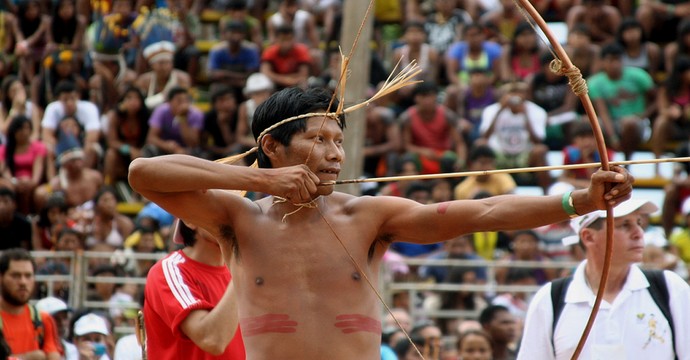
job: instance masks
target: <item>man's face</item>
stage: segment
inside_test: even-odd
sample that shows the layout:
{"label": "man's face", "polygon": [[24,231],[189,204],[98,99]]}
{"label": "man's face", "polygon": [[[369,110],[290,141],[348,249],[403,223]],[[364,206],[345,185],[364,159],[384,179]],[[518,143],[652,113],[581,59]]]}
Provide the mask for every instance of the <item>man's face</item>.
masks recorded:
{"label": "man's face", "polygon": [[[306,131],[295,133],[287,147],[279,145],[282,149],[277,166],[289,166],[305,164],[306,158],[310,159],[307,165],[322,182],[337,180],[343,162],[345,158],[345,152],[343,148],[344,135],[337,121],[330,118],[313,117],[306,120]],[[329,195],[333,190],[333,186],[319,186],[317,195]]]}
{"label": "man's face", "polygon": [[54,314],[53,313],[53,317],[55,321],[58,334],[60,338],[65,338],[68,333],[69,325],[69,313],[66,311],[61,311]]}
{"label": "man's face", "polygon": [[75,251],[81,247],[81,243],[79,238],[77,234],[71,233],[65,233],[61,236],[60,236],[56,242],[56,251]]}
{"label": "man's face", "polygon": [[158,76],[165,77],[167,78],[171,73],[173,68],[173,64],[172,60],[166,59],[162,59],[156,61],[151,64],[151,68]]}
{"label": "man's face", "polygon": [[[641,226],[642,222],[641,215],[637,212],[614,219],[613,244],[613,262],[624,265],[640,262],[643,260],[644,242],[644,231]],[[600,230],[588,228],[587,231],[591,231],[594,241],[587,243],[588,248],[587,253],[593,256],[599,256],[603,259],[606,243],[606,226],[602,226]]]}
{"label": "man's face", "polygon": [[236,108],[236,101],[234,97],[230,94],[224,94],[226,95],[219,96],[216,100],[214,106],[217,112],[225,113],[234,112]]}
{"label": "man's face", "polygon": [[295,35],[287,33],[289,34],[279,34],[276,39],[279,46],[279,48],[280,52],[284,53],[290,50],[294,45],[294,36]]}
{"label": "man's face", "polygon": [[184,93],[181,93],[174,96],[170,101],[171,113],[175,116],[183,115],[187,113],[191,104],[191,100],[188,94]]}
{"label": "man's face", "polygon": [[488,330],[493,339],[499,342],[506,343],[512,342],[516,337],[516,321],[514,316],[510,312],[506,311],[498,311],[495,315],[493,320],[489,324]]}
{"label": "man's face", "polygon": [[65,115],[73,115],[76,113],[78,100],[79,100],[79,96],[77,92],[73,91],[74,92],[64,92],[59,95],[58,100],[63,104]]}
{"label": "man's face", "polygon": [[578,135],[573,138],[573,145],[581,150],[584,154],[590,154],[597,150],[596,143],[596,139],[593,134],[589,135]]}
{"label": "man's face", "polygon": [[603,70],[607,73],[608,77],[613,79],[617,79],[621,76],[623,67],[621,57],[619,56],[609,55],[603,58]]}
{"label": "man's face", "polygon": [[245,34],[243,31],[237,30],[227,30],[224,34],[226,40],[232,48],[238,47],[245,38]]}
{"label": "man's face", "polygon": [[0,292],[3,300],[12,305],[17,306],[25,305],[29,300],[33,292],[35,287],[34,270],[32,262],[27,260],[11,260],[7,271],[2,276]]}

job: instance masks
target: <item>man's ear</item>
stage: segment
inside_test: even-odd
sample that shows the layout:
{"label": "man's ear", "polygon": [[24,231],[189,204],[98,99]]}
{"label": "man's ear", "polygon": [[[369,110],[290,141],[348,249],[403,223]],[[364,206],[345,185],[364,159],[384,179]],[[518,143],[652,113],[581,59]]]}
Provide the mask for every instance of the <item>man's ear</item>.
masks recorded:
{"label": "man's ear", "polygon": [[277,141],[271,135],[267,134],[260,140],[260,145],[263,152],[270,159],[274,159],[277,155],[278,149],[281,144]]}
{"label": "man's ear", "polygon": [[586,249],[593,245],[596,240],[595,238],[594,229],[586,228],[581,230],[580,235],[580,240],[585,249]]}

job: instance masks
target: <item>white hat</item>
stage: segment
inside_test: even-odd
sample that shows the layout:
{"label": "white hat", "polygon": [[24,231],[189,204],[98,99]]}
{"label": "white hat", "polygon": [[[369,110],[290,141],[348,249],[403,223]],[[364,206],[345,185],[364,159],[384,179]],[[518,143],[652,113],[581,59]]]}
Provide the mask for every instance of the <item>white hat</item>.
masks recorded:
{"label": "white hat", "polygon": [[274,89],[274,85],[272,81],[268,77],[262,73],[255,73],[250,75],[247,79],[245,88],[243,90],[244,95],[249,95],[256,92],[263,91],[270,91]]}
{"label": "white hat", "polygon": [[56,297],[47,297],[38,301],[35,305],[38,311],[47,313],[51,315],[63,311],[71,311],[71,310],[64,301]]}
{"label": "white hat", "polygon": [[686,198],[683,203],[681,209],[681,213],[685,216],[690,215],[690,197],[688,198]]}
{"label": "white hat", "polygon": [[[598,210],[573,219],[569,222],[571,227],[575,233],[575,235],[564,237],[562,241],[565,246],[573,245],[579,242],[579,236],[580,230],[589,226],[596,220],[600,218],[606,218],[606,211]],[[614,218],[622,217],[630,214],[638,210],[642,213],[649,214],[657,211],[659,209],[656,205],[649,201],[641,199],[630,199],[618,205],[613,211]]]}
{"label": "white hat", "polygon": [[81,336],[92,333],[97,333],[105,335],[109,335],[108,326],[106,320],[102,317],[92,313],[90,313],[83,316],[76,321],[74,325],[74,334],[77,336]]}
{"label": "white hat", "polygon": [[161,41],[148,45],[143,51],[143,55],[146,60],[151,64],[161,60],[172,60],[175,50],[175,46],[172,42],[168,41]]}

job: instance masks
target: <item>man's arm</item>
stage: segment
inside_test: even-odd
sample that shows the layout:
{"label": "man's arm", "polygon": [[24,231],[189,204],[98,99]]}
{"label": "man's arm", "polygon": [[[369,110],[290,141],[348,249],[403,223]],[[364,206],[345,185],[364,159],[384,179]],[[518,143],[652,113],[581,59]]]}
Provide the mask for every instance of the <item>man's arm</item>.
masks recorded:
{"label": "man's arm", "polygon": [[271,169],[254,168],[221,164],[185,155],[169,155],[152,158],[138,158],[131,163],[129,170],[129,182],[134,189],[148,199],[155,202],[171,214],[204,228],[216,237],[220,237],[218,225],[232,223],[236,214],[256,210],[248,201],[227,191],[215,191],[210,189],[231,190],[242,190],[259,192],[286,197],[297,203],[309,201],[317,189],[318,178],[304,165]]}
{"label": "man's arm", "polygon": [[[394,240],[422,244],[441,242],[463,234],[481,231],[492,231],[529,229],[566,220],[569,216],[563,209],[561,196],[542,196],[538,197],[507,195],[478,200],[460,200],[428,205],[422,205],[406,199],[388,198],[380,199],[376,206],[380,214],[382,223],[378,233],[392,236]],[[584,214],[599,209],[605,209],[607,204],[616,205],[628,199],[632,190],[633,177],[623,168],[613,167],[614,171],[599,171],[593,175],[589,188],[572,192],[573,203],[577,214]],[[606,191],[605,187],[609,184],[613,185],[610,191]]]}

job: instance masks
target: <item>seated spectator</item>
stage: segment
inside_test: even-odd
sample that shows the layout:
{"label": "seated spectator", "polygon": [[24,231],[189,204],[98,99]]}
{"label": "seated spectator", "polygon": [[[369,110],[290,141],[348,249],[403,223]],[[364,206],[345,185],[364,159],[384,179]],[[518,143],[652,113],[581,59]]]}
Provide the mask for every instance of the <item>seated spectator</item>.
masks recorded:
{"label": "seated spectator", "polygon": [[431,189],[431,196],[430,203],[440,203],[454,200],[453,191],[453,185],[450,179],[435,179],[428,182]]}
{"label": "seated spectator", "polygon": [[48,149],[48,156],[54,157],[57,155],[56,148],[58,141],[58,127],[62,119],[66,117],[72,117],[77,120],[79,127],[85,134],[81,146],[84,156],[84,164],[88,167],[93,168],[102,154],[102,149],[99,144],[101,132],[101,126],[98,108],[91,102],[80,100],[79,93],[74,83],[70,82],[61,82],[56,87],[54,92],[57,100],[49,104],[46,109],[41,123],[42,131],[42,139]]}
{"label": "seated spectator", "polygon": [[541,69],[540,62],[541,51],[537,35],[528,22],[520,22],[517,26],[510,40],[509,44],[505,46],[500,59],[501,73],[500,77],[502,81],[508,82],[513,81],[527,81],[536,73]]}
{"label": "seated spectator", "polygon": [[450,85],[447,91],[447,96],[451,96],[460,97],[464,92],[464,84],[467,84],[470,70],[478,69],[487,72],[490,79],[489,83],[493,84],[497,81],[500,74],[499,60],[502,52],[500,45],[494,42],[486,40],[485,29],[481,24],[474,23],[465,26],[463,37],[464,41],[460,41],[453,44],[446,53],[446,79]]}
{"label": "seated spectator", "polygon": [[664,61],[665,65],[664,68],[667,74],[671,74],[678,58],[683,56],[688,57],[690,56],[690,19],[682,21],[678,26],[676,35],[672,42],[668,43],[664,48]]}
{"label": "seated spectator", "polygon": [[[166,245],[164,240],[157,228],[149,226],[138,226],[136,230],[125,240],[124,247],[127,254],[127,250],[133,253],[144,254],[151,254],[165,252],[166,248]],[[155,264],[156,260],[140,259],[128,264],[128,269],[130,269],[139,276],[145,277],[151,267]]]}
{"label": "seated spectator", "polygon": [[[500,101],[487,107],[482,114],[482,122],[480,127],[481,137],[479,144],[487,144],[493,149],[497,156],[497,168],[513,168],[531,166],[546,166],[546,154],[548,149],[543,143],[545,136],[547,117],[546,111],[534,103],[526,99],[527,84],[518,82],[504,85]],[[551,182],[549,172],[540,172],[535,175],[539,186],[546,192]]]}
{"label": "seated spectator", "polygon": [[6,135],[11,121],[15,116],[20,115],[30,119],[32,124],[31,140],[38,139],[39,137],[41,114],[41,110],[28,98],[26,89],[23,83],[15,76],[7,76],[2,81],[0,88],[0,142],[6,143],[7,139]]}
{"label": "seated spectator", "polygon": [[[513,261],[533,261],[543,263],[550,262],[550,259],[543,255],[540,249],[540,240],[537,234],[531,230],[522,230],[513,234],[510,246],[512,250],[512,254],[508,254],[502,259]],[[556,277],[554,268],[546,268],[537,267],[529,269],[538,285],[541,285]],[[506,284],[509,268],[496,268],[496,281],[500,284]]]}
{"label": "seated spectator", "polygon": [[248,99],[239,105],[237,116],[237,125],[236,132],[237,142],[244,149],[249,149],[257,145],[251,130],[251,126],[256,108],[267,99],[273,93],[274,85],[270,79],[262,73],[255,73],[250,75],[243,90],[243,95]]}
{"label": "seated spectator", "polygon": [[311,73],[318,74],[320,71],[324,57],[323,53],[319,47],[320,44],[318,32],[314,16],[308,12],[300,8],[300,0],[281,0],[278,10],[266,20],[266,29],[269,44],[275,44],[281,41],[281,28],[289,27],[293,29],[294,37],[294,41],[307,47],[311,58],[314,60],[310,62],[312,69]]}
{"label": "seated spectator", "polygon": [[73,324],[72,331],[74,343],[78,350],[80,359],[97,360],[95,359],[107,360],[112,358],[114,350],[114,342],[111,333],[109,322],[103,317],[94,313],[87,313],[80,316],[75,315],[72,320]]}
{"label": "seated spectator", "polygon": [[[394,170],[394,176],[408,176],[419,175],[421,170],[421,165],[418,157],[411,154],[405,154],[398,158]],[[413,182],[409,181],[395,181],[387,184],[381,188],[380,194],[387,196],[398,196],[402,197],[406,195],[407,190]]]}
{"label": "seated spectator", "polygon": [[661,49],[658,44],[648,40],[648,33],[645,32],[640,22],[634,19],[624,19],[617,30],[616,41],[624,47],[625,51],[623,55],[623,66],[632,66],[640,68],[648,72],[655,79],[662,66],[661,58]]}
{"label": "seated spectator", "polygon": [[92,231],[86,239],[86,246],[91,247],[97,243],[106,243],[117,248],[122,248],[125,239],[131,234],[134,229],[134,224],[130,218],[117,212],[117,195],[114,189],[110,187],[103,187],[96,195],[93,200],[94,206],[94,216],[92,224],[93,226]]}
{"label": "seated spectator", "polygon": [[[686,140],[690,138],[690,57],[682,56],[677,58],[673,70],[668,77],[663,85],[660,86],[656,97],[656,106],[658,113],[654,122],[651,140],[652,150],[658,159],[665,153],[670,140],[681,141]],[[656,174],[658,175],[659,166],[655,165]]]}
{"label": "seated spectator", "polygon": [[28,0],[19,2],[13,29],[13,35],[15,43],[14,55],[18,58],[19,69],[19,73],[21,80],[27,82],[34,78],[37,64],[40,64],[41,57],[45,49],[46,41],[45,35],[49,25],[50,20],[43,7],[43,3],[37,0]]}
{"label": "seated spectator", "polygon": [[[427,82],[435,83],[438,76],[438,72],[440,61],[438,53],[427,41],[427,36],[423,22],[408,22],[405,26],[402,38],[405,44],[394,51],[393,58],[393,64],[398,64],[400,69],[406,67],[411,61],[415,60],[422,72],[415,78]],[[408,89],[404,88],[400,90],[409,93]]]}
{"label": "seated spectator", "polygon": [[[573,124],[571,132],[572,143],[563,149],[563,164],[566,165],[601,162],[601,158],[599,154],[596,139],[588,122],[581,121]],[[586,188],[592,175],[596,170],[596,168],[588,168],[584,169],[565,169],[559,177],[558,181],[571,185],[575,188]],[[610,160],[615,156],[614,151],[607,148],[607,155]]]}
{"label": "seated spectator", "polygon": [[[37,283],[37,293],[39,297],[54,296],[66,301],[69,299],[70,291],[70,285],[69,281],[58,281],[50,280],[52,281],[40,282]],[[67,279],[70,275],[70,269],[66,261],[52,260],[54,261],[48,261],[38,267],[36,274],[43,276],[62,276]]]}
{"label": "seated spectator", "polygon": [[[59,96],[56,92],[56,86],[64,81],[73,83],[77,90],[80,100],[89,88],[87,83],[80,73],[82,69],[80,68],[76,53],[71,50],[57,50],[47,54],[43,60],[38,76],[31,79],[29,83],[32,102],[41,109],[45,109],[52,102],[57,101]],[[102,104],[99,98],[94,96],[90,98],[95,104]],[[36,115],[43,116],[40,112]],[[102,89],[97,90],[102,91]]]}
{"label": "seated spectator", "polygon": [[245,34],[245,40],[252,42],[259,50],[264,46],[262,26],[261,22],[254,17],[248,14],[247,0],[228,0],[224,8],[226,14],[219,20],[219,27],[223,30],[229,21],[240,21],[245,23],[247,31]]}
{"label": "seated spectator", "polygon": [[[461,260],[482,260],[482,257],[478,256],[474,250],[472,243],[472,234],[466,234],[444,242],[443,250],[435,253],[428,257],[429,260],[440,260],[444,259]],[[453,267],[449,266],[421,265],[417,271],[421,279],[432,279],[437,283],[447,283],[448,272]],[[486,268],[481,266],[473,266],[469,268],[475,272],[476,276],[479,283],[485,283],[487,280],[487,275]]]}
{"label": "seated spectator", "polygon": [[16,196],[15,192],[8,188],[4,187],[0,187],[0,234],[3,234],[0,244],[0,250],[4,250],[21,247],[27,250],[31,250],[31,243],[32,231],[31,224],[27,218],[16,210]]}
{"label": "seated spectator", "polygon": [[568,83],[568,78],[554,73],[550,68],[550,64],[553,58],[550,53],[543,53],[540,59],[541,68],[531,78],[528,83],[527,99],[533,102],[544,109],[548,113],[545,143],[552,149],[561,149],[565,144],[569,136],[572,136],[571,130],[573,121],[577,120],[579,116],[576,111],[579,103],[578,99]]}
{"label": "seated spectator", "polygon": [[519,11],[517,3],[509,0],[499,0],[500,5],[493,8],[481,15],[479,22],[487,28],[497,32],[493,37],[495,41],[496,41],[503,45],[508,44],[514,36],[516,28],[520,22],[524,21],[524,17]]}
{"label": "seated spectator", "polygon": [[434,84],[426,83],[417,84],[413,92],[415,105],[411,107],[400,116],[399,121],[402,125],[402,143],[405,151],[418,157],[422,167],[422,174],[432,174],[452,171],[463,168],[466,157],[466,146],[458,128],[458,117],[454,112],[444,106],[437,103],[438,90]]}
{"label": "seated spectator", "polygon": [[169,97],[172,89],[177,88],[188,89],[191,85],[191,80],[189,74],[173,67],[173,59],[175,48],[173,43],[166,41],[160,41],[147,46],[143,51],[143,55],[152,70],[143,74],[136,80],[136,85],[146,96],[145,103],[148,109],[152,111],[160,105],[164,104]]}
{"label": "seated spectator", "polygon": [[622,20],[621,12],[615,7],[602,0],[583,0],[581,4],[573,6],[568,12],[566,21],[569,30],[572,30],[576,24],[583,23],[589,28],[592,40],[595,44],[602,45],[606,44],[615,40],[615,35]]}
{"label": "seated spectator", "polygon": [[57,49],[62,50],[70,50],[82,56],[84,54],[80,54],[84,49],[84,36],[87,24],[87,20],[83,15],[76,13],[76,0],[59,0],[53,4],[52,15],[49,19],[49,23],[46,34],[46,51],[50,52]]}
{"label": "seated spectator", "polygon": [[214,90],[211,95],[211,110],[204,115],[204,128],[201,134],[201,145],[204,151],[204,155],[213,160],[231,155],[240,150],[237,140],[236,128],[237,126],[237,103],[233,89],[225,85],[221,85]]}
{"label": "seated spectator", "polygon": [[79,355],[76,346],[67,340],[67,338],[69,331],[69,322],[72,311],[62,299],[54,297],[45,297],[38,301],[35,306],[38,311],[50,314],[54,320],[56,327],[58,337],[61,343],[60,355],[65,359],[71,360],[78,359]]}
{"label": "seated spectator", "polygon": [[485,360],[492,360],[493,358],[492,348],[493,340],[488,334],[480,330],[470,330],[461,333],[457,343],[458,355],[460,359]]}
{"label": "seated spectator", "polygon": [[[458,1],[454,0],[438,0],[434,2],[434,11],[429,14],[425,23],[425,27],[428,37],[429,44],[439,53],[439,56],[443,57],[450,46],[458,40],[458,35],[463,33],[464,27],[473,22],[471,14],[459,7]],[[464,0],[462,5],[468,5]],[[440,79],[434,80],[438,82]]]}
{"label": "seated spectator", "polygon": [[98,171],[85,167],[84,159],[85,157],[84,151],[78,145],[75,140],[67,140],[60,143],[57,149],[59,154],[57,160],[59,168],[57,175],[50,179],[48,183],[38,187],[35,194],[36,208],[42,208],[45,204],[47,199],[50,194],[59,192],[63,193],[67,204],[70,207],[86,206],[84,208],[91,208],[89,204],[100,188],[103,182],[102,174]]}
{"label": "seated spectator", "polygon": [[33,126],[30,119],[22,115],[18,115],[11,120],[7,135],[8,139],[6,145],[0,145],[0,169],[2,169],[2,177],[11,182],[14,187],[17,198],[17,208],[19,212],[28,215],[35,213],[33,199],[34,189],[43,182],[45,177],[46,159],[47,150],[44,144],[38,140],[31,140]]}
{"label": "seated spectator", "polygon": [[199,154],[200,138],[204,124],[203,113],[191,104],[191,99],[187,89],[179,87],[174,87],[167,93],[167,102],[156,108],[149,121],[149,129],[146,144],[142,150],[142,156],[150,157],[168,154]]}
{"label": "seated spectator", "polygon": [[68,208],[63,194],[59,193],[55,193],[50,195],[46,200],[45,204],[38,212],[38,216],[34,217],[32,224],[32,238],[33,250],[51,250],[55,245],[55,238],[64,225],[71,226],[67,223],[67,214]]}
{"label": "seated spectator", "polygon": [[[457,112],[461,119],[460,126],[464,138],[469,148],[473,146],[475,141],[480,135],[479,131],[481,122],[481,115],[484,109],[489,105],[496,102],[496,98],[494,88],[490,83],[488,72],[480,69],[474,69],[469,71],[469,87],[462,96],[462,99],[446,96],[444,104],[452,110],[458,109]],[[456,101],[460,101],[459,106]]]}
{"label": "seated spectator", "polygon": [[509,347],[518,339],[518,332],[516,320],[506,307],[498,305],[491,305],[483,310],[479,317],[479,321],[483,329],[491,338],[493,360],[506,360],[515,359],[518,353]]}
{"label": "seated spectator", "polygon": [[630,159],[633,152],[637,150],[642,142],[648,139],[651,131],[649,118],[656,108],[656,104],[653,100],[655,95],[654,84],[650,75],[644,70],[634,67],[626,67],[622,65],[622,57],[625,50],[619,45],[614,43],[606,46],[602,49],[601,55],[603,71],[592,76],[589,80],[589,93],[605,133],[609,138],[613,148],[623,152],[626,159]]}
{"label": "seated spectator", "polygon": [[401,138],[400,127],[396,119],[394,112],[390,108],[381,106],[377,103],[371,104],[366,108],[366,126],[363,155],[364,156],[363,171],[366,176],[386,176],[392,174],[395,166],[395,162],[399,155]]}
{"label": "seated spectator", "polygon": [[125,179],[130,162],[140,156],[143,147],[145,146],[149,128],[149,111],[144,102],[144,97],[140,90],[134,87],[129,87],[120,99],[116,108],[108,112],[108,128],[106,134],[107,147],[104,165],[105,184],[112,184]]}
{"label": "seated spectator", "polygon": [[[508,194],[513,193],[517,185],[513,179],[509,174],[490,174],[486,175],[468,176],[454,188],[454,200],[467,199],[473,199],[478,194],[484,192],[491,196]],[[487,171],[496,169],[496,154],[488,145],[477,145],[471,151],[469,156],[468,171]]]}
{"label": "seated spectator", "polygon": [[249,75],[259,70],[260,60],[260,52],[256,45],[245,40],[247,31],[247,26],[245,22],[234,20],[226,23],[222,31],[222,35],[223,41],[214,46],[209,52],[207,69],[209,78],[213,85],[222,84],[238,90],[244,88]]}
{"label": "seated spectator", "polygon": [[260,71],[268,77],[276,86],[277,90],[293,86],[306,87],[312,63],[312,58],[306,45],[295,42],[295,36],[293,27],[287,25],[276,28],[276,41],[263,50],[261,61]]}
{"label": "seated spectator", "polygon": [[[491,304],[504,307],[515,317],[520,320],[520,324],[519,328],[522,328],[522,322],[525,319],[529,304],[529,294],[523,291],[506,291],[499,294],[492,299]],[[534,286],[538,285],[532,269],[526,268],[512,268],[508,270],[505,281],[505,285],[518,286]]]}

